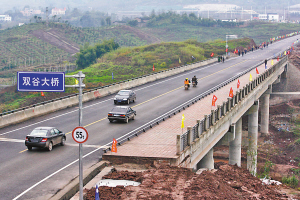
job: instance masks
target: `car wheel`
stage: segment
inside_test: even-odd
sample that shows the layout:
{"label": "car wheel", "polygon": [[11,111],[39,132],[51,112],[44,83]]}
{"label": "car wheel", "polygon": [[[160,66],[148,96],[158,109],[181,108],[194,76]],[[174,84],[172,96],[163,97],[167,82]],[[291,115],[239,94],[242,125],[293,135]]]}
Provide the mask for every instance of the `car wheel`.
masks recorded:
{"label": "car wheel", "polygon": [[29,151],[32,150],[32,146],[27,146],[27,147]]}
{"label": "car wheel", "polygon": [[135,102],[136,98],[135,99],[134,97],[133,102]]}
{"label": "car wheel", "polygon": [[129,119],[127,118],[126,117],[125,122],[128,123]]}
{"label": "car wheel", "polygon": [[61,142],[61,146],[64,146],[66,141],[65,137],[62,137]]}
{"label": "car wheel", "polygon": [[135,118],[135,115],[133,115],[132,120],[136,119]]}
{"label": "car wheel", "polygon": [[53,144],[54,143],[50,142],[48,147],[48,151],[52,151],[53,145]]}
{"label": "car wheel", "polygon": [[109,119],[109,122],[112,123],[114,121],[111,119]]}
{"label": "car wheel", "polygon": [[128,106],[130,104],[130,100],[128,98],[127,102]]}

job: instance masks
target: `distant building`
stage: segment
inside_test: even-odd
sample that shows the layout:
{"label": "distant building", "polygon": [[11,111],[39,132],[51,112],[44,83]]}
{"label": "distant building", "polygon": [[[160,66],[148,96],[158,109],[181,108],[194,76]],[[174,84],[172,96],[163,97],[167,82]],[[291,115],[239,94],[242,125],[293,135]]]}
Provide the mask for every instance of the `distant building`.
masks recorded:
{"label": "distant building", "polygon": [[26,8],[25,7],[24,11],[20,11],[23,15],[24,16],[39,15],[44,14],[41,10],[37,10]]}
{"label": "distant building", "polygon": [[0,15],[0,21],[11,21],[11,17],[8,15]]}
{"label": "distant building", "polygon": [[20,26],[24,25],[24,23],[19,23],[19,27]]}
{"label": "distant building", "polygon": [[271,21],[275,22],[279,22],[279,15],[275,13],[268,13],[268,20]]}
{"label": "distant building", "polygon": [[259,20],[266,20],[267,22],[268,18],[268,15],[266,14],[259,14],[258,16]]}
{"label": "distant building", "polygon": [[275,13],[269,13],[267,14],[259,14],[258,17],[259,20],[270,21],[275,22],[279,22],[279,15]]}
{"label": "distant building", "polygon": [[52,14],[51,12],[52,16],[55,15],[65,15],[66,8],[62,9],[57,8],[53,8],[52,10]]}

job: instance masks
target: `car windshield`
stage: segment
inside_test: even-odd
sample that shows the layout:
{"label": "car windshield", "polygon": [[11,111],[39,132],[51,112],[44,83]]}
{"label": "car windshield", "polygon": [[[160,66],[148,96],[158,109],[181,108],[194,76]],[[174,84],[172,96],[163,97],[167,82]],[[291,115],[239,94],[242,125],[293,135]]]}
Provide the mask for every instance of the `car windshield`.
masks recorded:
{"label": "car windshield", "polygon": [[128,108],[116,107],[112,109],[112,112],[119,112],[124,113],[128,110],[126,109]]}
{"label": "car windshield", "polygon": [[119,90],[118,95],[123,96],[128,96],[129,95],[129,91],[120,91]]}
{"label": "car windshield", "polygon": [[46,136],[47,134],[47,130],[43,129],[35,129],[29,134],[32,136]]}

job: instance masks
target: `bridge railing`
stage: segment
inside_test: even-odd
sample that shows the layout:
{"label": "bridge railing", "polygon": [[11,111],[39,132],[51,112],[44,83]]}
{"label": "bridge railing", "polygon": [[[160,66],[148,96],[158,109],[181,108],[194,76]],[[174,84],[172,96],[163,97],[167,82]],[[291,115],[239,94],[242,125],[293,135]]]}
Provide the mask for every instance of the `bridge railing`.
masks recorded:
{"label": "bridge railing", "polygon": [[[234,94],[232,98],[228,98],[226,102],[225,103],[224,101],[222,105],[217,106],[217,109],[211,111],[210,115],[205,115],[203,120],[198,120],[196,125],[194,125],[192,129],[188,130],[180,136],[180,140],[184,140],[180,142],[180,151],[182,151],[192,143],[195,139],[200,137],[201,134],[207,130],[216,123],[220,119],[226,115],[229,111],[253,90],[260,84],[268,77],[280,67],[283,63],[287,61],[288,57],[286,56],[283,58],[277,63],[268,69],[267,70],[252,81],[251,81],[239,91],[237,91],[235,95]],[[189,142],[188,138],[190,138],[190,133],[195,134],[199,134],[197,135],[193,135],[193,140]],[[248,70],[249,71],[250,71],[255,68],[259,65],[261,65],[261,63]],[[228,83],[230,82],[232,81],[228,81]],[[197,127],[197,131],[195,130]],[[198,128],[201,127],[201,129]],[[244,72],[243,75],[245,74]]]}

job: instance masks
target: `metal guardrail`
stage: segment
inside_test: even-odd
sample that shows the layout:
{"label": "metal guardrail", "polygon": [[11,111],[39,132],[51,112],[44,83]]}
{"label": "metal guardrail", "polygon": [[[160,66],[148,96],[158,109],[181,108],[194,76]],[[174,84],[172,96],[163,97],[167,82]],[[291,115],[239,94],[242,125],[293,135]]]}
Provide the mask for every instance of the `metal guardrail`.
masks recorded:
{"label": "metal guardrail", "polygon": [[[120,145],[124,142],[129,140],[134,137],[139,135],[141,133],[145,132],[166,119],[171,117],[171,116],[175,115],[196,102],[207,96],[226,85],[235,80],[254,69],[264,63],[263,61],[259,63],[237,75],[227,80],[208,90],[199,95],[180,105],[166,113],[147,123],[142,126],[141,127],[130,132],[121,137],[122,138],[118,141],[118,145]],[[277,64],[267,70],[264,75],[260,75],[257,79],[264,77],[263,80],[275,71],[276,66],[279,66],[283,62],[287,61],[287,56],[284,56]],[[209,128],[208,119],[202,119],[198,127],[198,137]],[[181,149],[184,149],[189,142],[189,130],[180,136]],[[220,107],[220,117],[225,115],[229,110],[228,105],[233,104],[232,102],[234,98],[228,99],[228,101]],[[254,84],[255,80],[249,84],[245,87],[247,92],[244,96],[250,92],[248,88],[249,87]],[[104,152],[111,149],[111,147],[106,148],[108,149],[103,149]],[[239,101],[242,99],[241,97]],[[210,113],[209,117],[210,119]]]}

